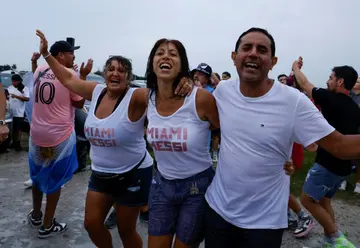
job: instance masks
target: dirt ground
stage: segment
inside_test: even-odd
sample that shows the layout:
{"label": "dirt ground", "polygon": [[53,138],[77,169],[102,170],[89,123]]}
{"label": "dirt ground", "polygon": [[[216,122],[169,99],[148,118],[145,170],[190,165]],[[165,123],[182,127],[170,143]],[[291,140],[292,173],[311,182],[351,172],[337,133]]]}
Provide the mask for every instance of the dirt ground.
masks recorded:
{"label": "dirt ground", "polygon": [[[5,248],[49,248],[59,248],[70,247],[83,248],[94,247],[91,242],[83,226],[84,209],[85,197],[89,175],[89,172],[83,172],[75,175],[72,181],[67,184],[63,190],[62,195],[57,209],[56,220],[67,222],[69,229],[62,235],[52,237],[46,240],[39,240],[36,236],[36,230],[32,229],[27,223],[26,216],[32,207],[31,192],[29,189],[24,189],[23,182],[28,179],[27,152],[0,154],[0,247]],[[351,205],[338,200],[334,202],[336,217],[341,228],[356,245],[360,245],[360,226],[359,222],[360,214],[360,208],[357,204]],[[300,248],[304,246],[315,247],[312,243],[315,243],[321,236],[322,230],[318,224],[309,238],[302,240],[297,240],[291,236],[290,232],[285,232],[283,239],[283,247],[290,248]],[[138,222],[138,230],[142,237],[144,242],[144,247],[147,247],[146,243],[147,237],[147,224]],[[116,230],[111,230],[114,242],[114,247],[122,247],[119,237]]]}

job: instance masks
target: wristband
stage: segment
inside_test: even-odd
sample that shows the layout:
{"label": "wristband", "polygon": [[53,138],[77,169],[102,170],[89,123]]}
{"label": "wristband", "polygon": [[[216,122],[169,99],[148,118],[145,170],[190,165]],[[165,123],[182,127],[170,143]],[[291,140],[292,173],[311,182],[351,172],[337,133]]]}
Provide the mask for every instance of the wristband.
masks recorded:
{"label": "wristband", "polygon": [[48,55],[43,56],[44,59],[46,59],[52,54],[50,53],[46,54]]}

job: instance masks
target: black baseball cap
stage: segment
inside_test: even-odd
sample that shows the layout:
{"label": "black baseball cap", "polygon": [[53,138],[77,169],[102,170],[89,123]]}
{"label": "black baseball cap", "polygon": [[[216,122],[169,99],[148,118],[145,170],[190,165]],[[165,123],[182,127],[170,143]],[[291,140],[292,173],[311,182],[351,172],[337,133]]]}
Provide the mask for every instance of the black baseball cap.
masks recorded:
{"label": "black baseball cap", "polygon": [[196,68],[191,72],[193,73],[197,71],[201,72],[209,76],[210,77],[212,73],[212,69],[209,65],[205,63],[200,63],[202,64],[199,64],[197,68]]}
{"label": "black baseball cap", "polygon": [[13,76],[12,74],[11,80],[14,81],[18,81],[22,82],[22,77],[20,75],[16,74],[14,74]]}
{"label": "black baseball cap", "polygon": [[69,43],[69,42],[62,40],[63,41],[58,41],[53,44],[50,49],[50,52],[52,56],[57,56],[60,52],[64,53],[65,52],[72,52],[79,49],[81,47],[79,46],[74,46]]}

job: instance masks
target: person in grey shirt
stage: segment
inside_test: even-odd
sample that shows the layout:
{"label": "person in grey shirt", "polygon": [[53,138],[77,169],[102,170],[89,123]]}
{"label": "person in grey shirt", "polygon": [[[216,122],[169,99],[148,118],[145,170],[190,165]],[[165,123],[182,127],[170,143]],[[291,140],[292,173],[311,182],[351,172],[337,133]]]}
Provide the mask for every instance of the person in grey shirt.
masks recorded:
{"label": "person in grey shirt", "polygon": [[[353,88],[350,92],[350,96],[356,104],[360,107],[360,77],[359,77],[354,87]],[[354,192],[360,194],[360,160],[354,160],[354,165],[356,169],[356,183],[355,187]],[[340,188],[340,190],[345,190],[347,184],[346,179],[342,184]],[[359,134],[360,132],[360,126],[359,128]]]}

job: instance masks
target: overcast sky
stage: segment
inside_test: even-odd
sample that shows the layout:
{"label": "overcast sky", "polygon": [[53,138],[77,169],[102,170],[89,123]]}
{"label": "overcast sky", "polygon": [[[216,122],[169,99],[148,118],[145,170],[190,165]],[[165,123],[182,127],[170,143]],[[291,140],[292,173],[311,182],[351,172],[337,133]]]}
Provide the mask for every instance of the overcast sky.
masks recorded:
{"label": "overcast sky", "polygon": [[[217,72],[229,71],[232,75],[236,74],[230,55],[240,34],[251,27],[265,28],[274,36],[276,44],[276,54],[279,58],[279,62],[270,75],[275,78],[279,73],[289,73],[293,61],[300,55],[304,57],[304,71],[315,85],[324,86],[332,67],[336,65],[351,65],[360,72],[360,41],[359,18],[360,0],[304,0],[300,1],[286,0],[254,0],[250,1],[238,0],[115,0],[92,1],[88,0],[13,0],[1,2],[1,13],[2,25],[0,53],[0,64],[17,64],[20,70],[30,70],[32,52],[38,51],[39,40],[35,33],[36,28],[42,30],[51,44],[56,41],[72,36],[81,47],[76,53],[76,63],[80,63],[90,57],[94,59],[95,69],[101,68],[109,55],[121,54],[132,59],[135,74],[144,75],[148,56],[153,45],[160,38],[171,38],[181,40],[186,47],[191,68],[202,62],[206,62]],[[40,63],[45,63],[41,58]]]}

